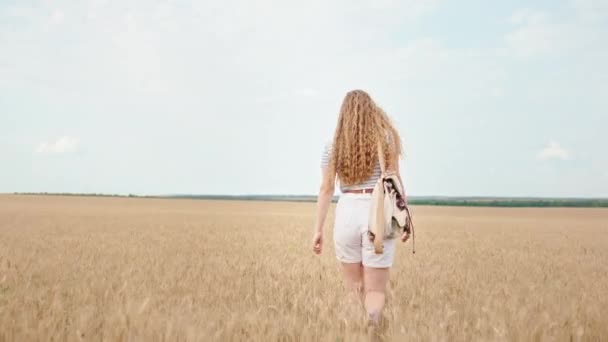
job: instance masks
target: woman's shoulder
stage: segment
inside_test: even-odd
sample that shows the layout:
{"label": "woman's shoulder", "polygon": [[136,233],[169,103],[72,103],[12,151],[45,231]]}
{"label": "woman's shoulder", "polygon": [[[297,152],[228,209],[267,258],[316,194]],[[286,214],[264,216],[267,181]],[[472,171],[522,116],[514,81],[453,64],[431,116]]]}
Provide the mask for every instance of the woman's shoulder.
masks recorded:
{"label": "woman's shoulder", "polygon": [[333,136],[326,138],[323,142],[323,151],[324,153],[328,153],[332,151],[334,141]]}
{"label": "woman's shoulder", "polygon": [[387,130],[385,133],[386,139],[386,143],[390,146],[392,146],[399,145],[400,141],[399,142],[400,139],[398,133],[394,130]]}
{"label": "woman's shoulder", "polygon": [[388,143],[391,143],[393,139],[393,134],[391,130],[387,129],[385,131],[385,138]]}
{"label": "woman's shoulder", "polygon": [[321,164],[322,168],[327,166],[329,162],[330,156],[332,150],[333,142],[332,140],[329,140],[325,141],[321,158]]}

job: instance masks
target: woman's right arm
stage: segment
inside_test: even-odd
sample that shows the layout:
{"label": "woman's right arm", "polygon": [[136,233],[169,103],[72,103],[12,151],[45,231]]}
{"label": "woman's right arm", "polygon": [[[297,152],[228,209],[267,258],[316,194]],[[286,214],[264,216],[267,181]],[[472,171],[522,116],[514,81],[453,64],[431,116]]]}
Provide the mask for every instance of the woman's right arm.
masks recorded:
{"label": "woman's right arm", "polygon": [[313,250],[316,254],[320,254],[322,250],[323,240],[323,233],[324,225],[328,210],[335,191],[335,187],[336,173],[332,167],[326,167],[322,169],[322,179],[317,200],[317,211],[313,237]]}

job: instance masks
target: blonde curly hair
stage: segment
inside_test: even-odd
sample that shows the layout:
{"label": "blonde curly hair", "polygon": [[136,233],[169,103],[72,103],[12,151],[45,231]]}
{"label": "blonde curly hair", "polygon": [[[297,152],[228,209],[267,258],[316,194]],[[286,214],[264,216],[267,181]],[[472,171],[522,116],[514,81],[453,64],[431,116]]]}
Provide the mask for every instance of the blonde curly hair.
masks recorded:
{"label": "blonde curly hair", "polygon": [[378,161],[377,142],[379,141],[383,144],[384,158],[387,163],[387,169],[393,169],[391,162],[395,156],[401,155],[401,146],[400,137],[387,115],[372,99],[369,94],[362,90],[352,90],[346,94],[341,107],[337,125],[335,130],[331,156],[329,164],[336,172],[342,185],[349,185],[361,183],[370,178]]}

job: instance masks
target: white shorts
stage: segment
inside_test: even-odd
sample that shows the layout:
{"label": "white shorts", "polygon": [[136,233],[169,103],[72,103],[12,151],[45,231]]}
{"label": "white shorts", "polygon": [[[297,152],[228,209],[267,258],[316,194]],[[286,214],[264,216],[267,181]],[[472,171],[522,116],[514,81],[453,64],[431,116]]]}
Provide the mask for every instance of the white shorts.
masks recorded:
{"label": "white shorts", "polygon": [[348,263],[362,263],[365,267],[380,268],[391,267],[394,259],[396,239],[384,240],[384,254],[375,254],[373,243],[367,237],[368,221],[371,199],[371,194],[362,194],[346,193],[341,195],[337,204],[336,208],[334,230],[334,240],[337,259],[341,262]]}

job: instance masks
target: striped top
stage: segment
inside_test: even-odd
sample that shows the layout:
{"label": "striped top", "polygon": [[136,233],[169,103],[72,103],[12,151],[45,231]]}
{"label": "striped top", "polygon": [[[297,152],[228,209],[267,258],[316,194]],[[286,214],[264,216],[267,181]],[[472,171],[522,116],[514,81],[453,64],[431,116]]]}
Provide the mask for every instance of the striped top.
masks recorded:
{"label": "striped top", "polygon": [[[376,165],[372,174],[367,180],[361,183],[357,184],[348,185],[348,186],[340,184],[340,191],[343,192],[346,190],[354,190],[374,188],[377,182],[381,175],[381,170],[380,163],[376,161]],[[328,142],[325,146],[321,159],[321,168],[324,169],[328,166],[330,159],[332,148],[332,142]]]}

